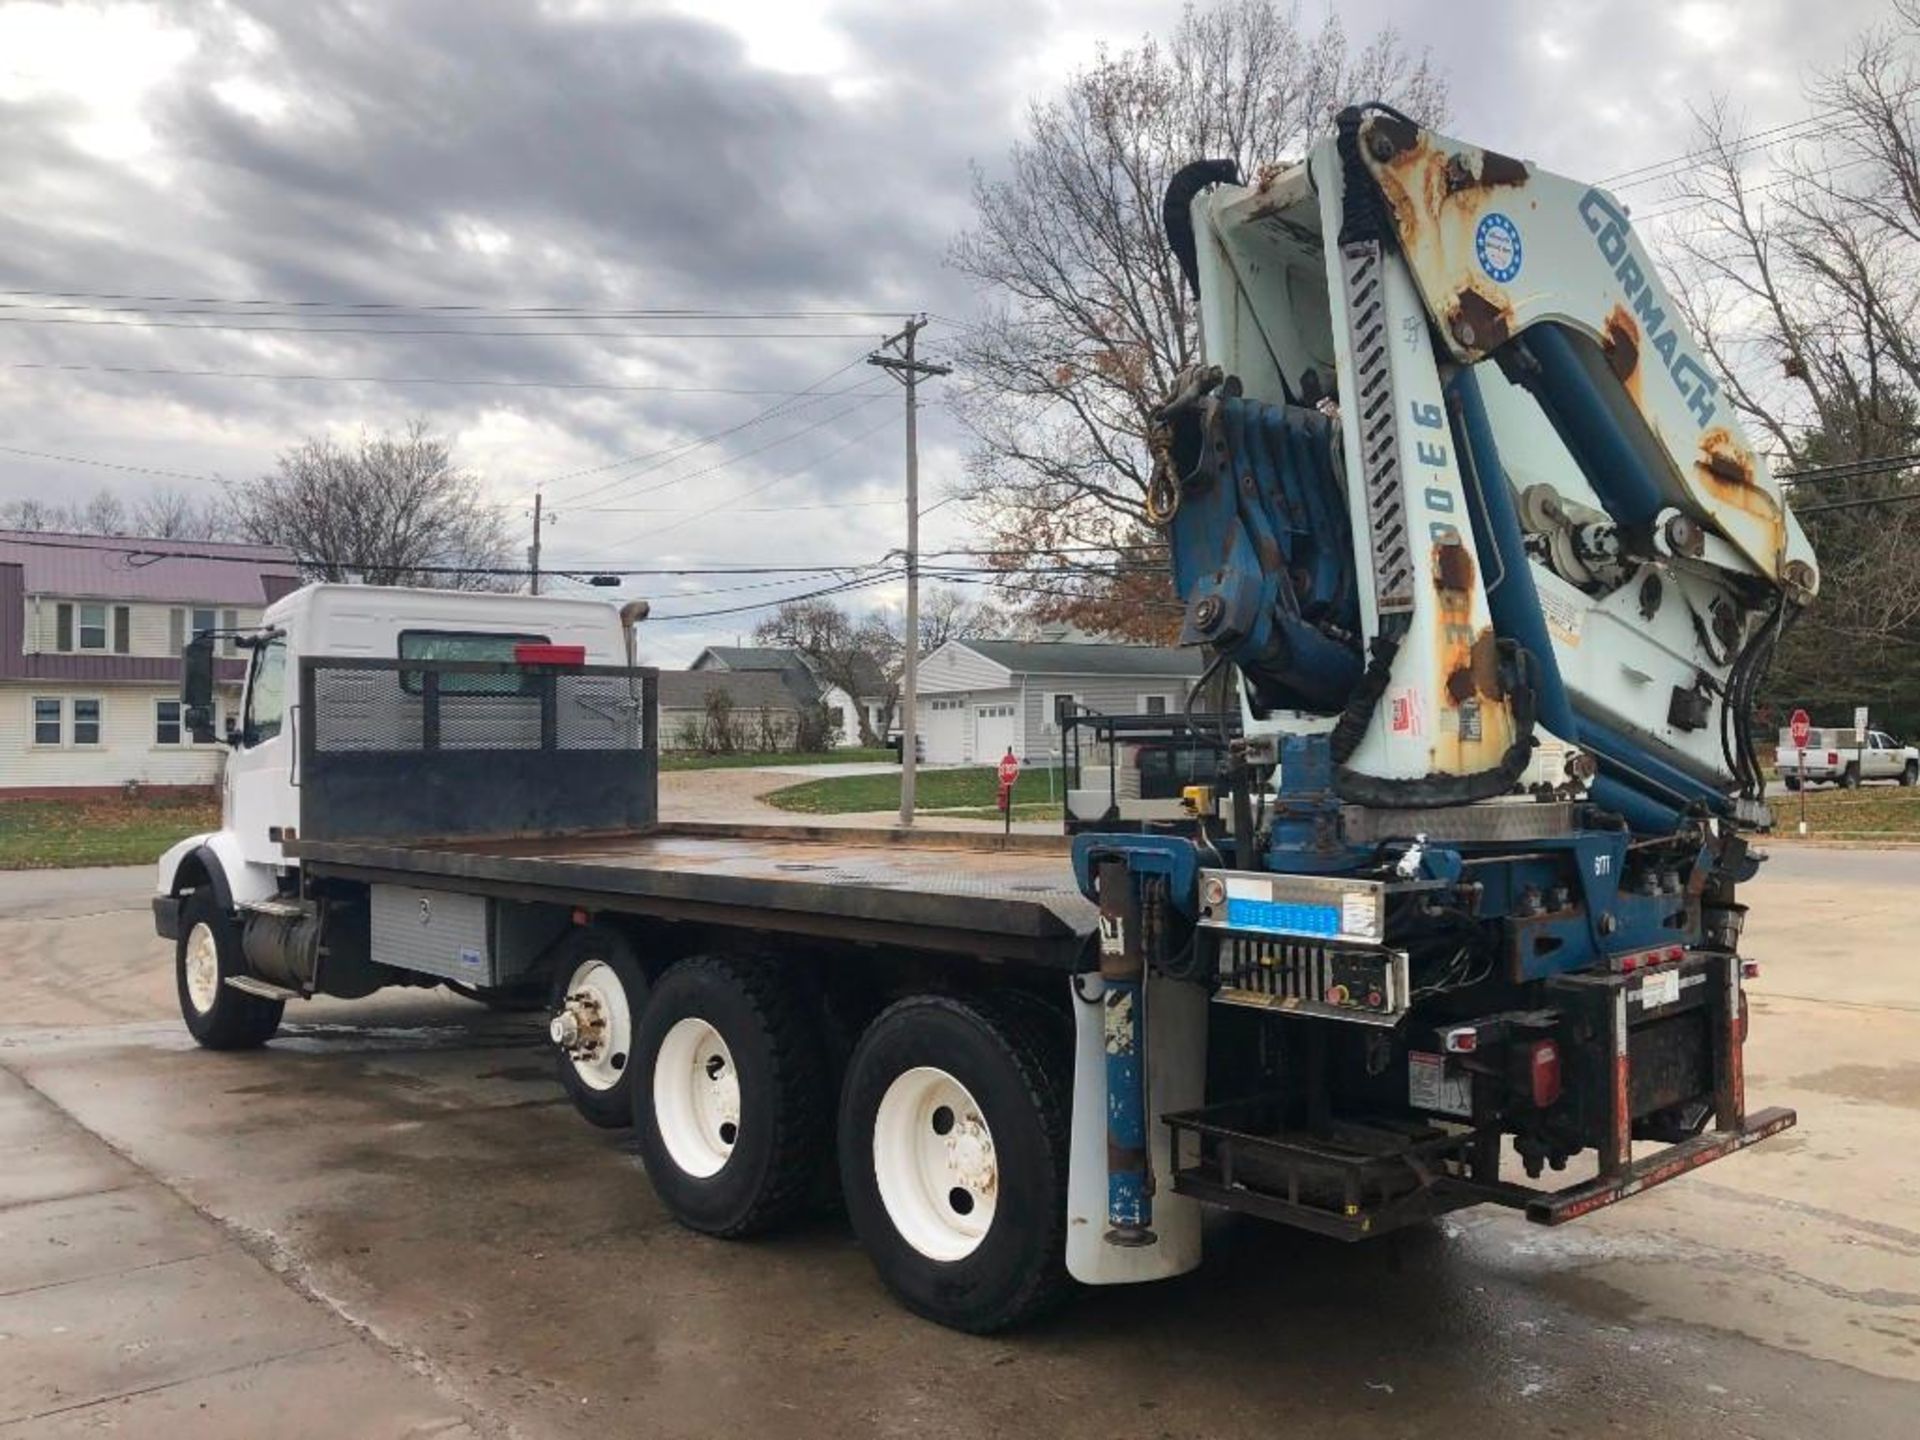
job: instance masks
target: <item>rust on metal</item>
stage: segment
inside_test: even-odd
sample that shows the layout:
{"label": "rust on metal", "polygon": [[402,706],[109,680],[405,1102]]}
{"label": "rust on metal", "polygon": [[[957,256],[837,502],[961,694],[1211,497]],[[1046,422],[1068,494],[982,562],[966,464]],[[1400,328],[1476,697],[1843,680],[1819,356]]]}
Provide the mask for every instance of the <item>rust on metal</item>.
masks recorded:
{"label": "rust on metal", "polygon": [[1515,733],[1510,705],[1499,676],[1497,638],[1489,626],[1474,626],[1473,599],[1478,571],[1468,547],[1456,538],[1435,541],[1431,558],[1436,602],[1435,630],[1439,692],[1446,719],[1437,729],[1428,753],[1434,773],[1465,774],[1488,768],[1503,756]]}
{"label": "rust on metal", "polygon": [[1457,296],[1448,319],[1449,337],[1461,353],[1485,353],[1503,343],[1513,331],[1511,310],[1501,299],[1480,289],[1473,260],[1475,231],[1491,191],[1524,186],[1531,175],[1524,162],[1496,152],[1465,148],[1454,150],[1437,147],[1430,133],[1389,116],[1370,120],[1366,150],[1394,218],[1397,235],[1417,273],[1441,280],[1441,289]]}
{"label": "rust on metal", "polygon": [[1788,540],[1784,502],[1757,483],[1757,462],[1752,452],[1740,444],[1726,427],[1714,427],[1702,435],[1693,469],[1700,482],[1719,504],[1742,511],[1766,525],[1774,555],[1783,554]]}
{"label": "rust on metal", "polygon": [[1485,353],[1505,342],[1512,330],[1512,310],[1504,301],[1487,296],[1474,281],[1457,295],[1449,323],[1449,331],[1462,350]]}
{"label": "rust on metal", "polygon": [[1645,410],[1642,402],[1640,356],[1640,333],[1638,324],[1624,305],[1616,304],[1608,316],[1602,348],[1612,372],[1628,390],[1637,408]]}
{"label": "rust on metal", "polygon": [[1474,584],[1475,568],[1473,560],[1463,544],[1456,540],[1441,540],[1434,545],[1434,582],[1437,589],[1461,592],[1469,591]]}

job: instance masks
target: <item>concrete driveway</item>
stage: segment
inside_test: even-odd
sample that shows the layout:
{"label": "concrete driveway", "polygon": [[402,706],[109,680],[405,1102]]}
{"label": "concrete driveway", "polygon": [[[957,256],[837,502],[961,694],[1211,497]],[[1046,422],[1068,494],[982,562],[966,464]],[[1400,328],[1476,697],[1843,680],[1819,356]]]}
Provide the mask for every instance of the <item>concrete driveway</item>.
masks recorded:
{"label": "concrete driveway", "polygon": [[1901,940],[1920,927],[1913,855],[1783,848],[1753,893],[1748,949],[1761,960],[1748,1061],[1752,1099],[1798,1106],[1801,1127],[1773,1142],[1562,1230],[1543,1231],[1505,1212],[1469,1212],[1387,1242],[1353,1248],[1230,1218],[1213,1228],[1203,1270],[1161,1287],[1094,1293],[1031,1331],[986,1340],[956,1336],[907,1317],[883,1294],[841,1220],[826,1215],[786,1236],[739,1246],[693,1236],[666,1222],[621,1134],[590,1130],[560,1099],[534,1017],[502,1016],[437,992],[301,1006],[267,1051],[222,1056],[192,1048],[175,1019],[167,949],[148,934],[144,870],[0,876],[0,969],[9,1003],[0,1049],[0,1367],[0,1436],[457,1436],[1100,1437],[1404,1437],[1460,1434],[1910,1440],[1920,1405],[1920,973]]}

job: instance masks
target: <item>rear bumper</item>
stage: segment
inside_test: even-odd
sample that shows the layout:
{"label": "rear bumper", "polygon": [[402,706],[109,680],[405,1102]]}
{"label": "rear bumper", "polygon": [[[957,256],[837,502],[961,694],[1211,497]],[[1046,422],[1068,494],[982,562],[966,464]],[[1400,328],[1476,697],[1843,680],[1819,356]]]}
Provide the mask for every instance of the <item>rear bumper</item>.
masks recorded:
{"label": "rear bumper", "polygon": [[1798,1121],[1796,1111],[1775,1107],[1749,1115],[1733,1130],[1711,1131],[1667,1147],[1615,1174],[1525,1201],[1525,1213],[1530,1220],[1547,1225],[1563,1224],[1652,1188],[1794,1126]]}
{"label": "rear bumper", "polygon": [[152,898],[155,932],[162,939],[177,940],[180,932],[180,917],[183,901],[181,897],[168,895],[157,895]]}

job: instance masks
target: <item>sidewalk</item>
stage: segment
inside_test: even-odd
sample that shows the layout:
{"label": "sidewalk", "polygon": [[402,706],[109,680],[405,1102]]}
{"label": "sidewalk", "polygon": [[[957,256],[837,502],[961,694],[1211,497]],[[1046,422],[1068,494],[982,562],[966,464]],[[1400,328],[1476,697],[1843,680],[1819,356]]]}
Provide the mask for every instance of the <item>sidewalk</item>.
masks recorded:
{"label": "sidewalk", "polygon": [[12,1162],[0,1173],[0,1437],[41,1440],[114,1432],[137,1437],[193,1436],[197,1440],[425,1440],[473,1440],[486,1432],[465,1409],[323,1304],[297,1290],[235,1236],[81,1128],[18,1078],[0,1069],[0,1149]]}

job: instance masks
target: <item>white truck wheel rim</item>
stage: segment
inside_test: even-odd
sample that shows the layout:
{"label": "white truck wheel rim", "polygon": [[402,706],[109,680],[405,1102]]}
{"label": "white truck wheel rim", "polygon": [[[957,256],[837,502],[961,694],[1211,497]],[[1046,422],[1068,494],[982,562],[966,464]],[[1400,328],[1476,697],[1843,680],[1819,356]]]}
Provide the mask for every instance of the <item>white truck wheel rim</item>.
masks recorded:
{"label": "white truck wheel rim", "polygon": [[991,1227],[997,1202],[998,1170],[992,1134],[981,1109],[968,1090],[948,1072],[934,1067],[915,1067],[897,1076],[883,1095],[876,1114],[873,1141],[874,1168],[879,1195],[898,1234],[919,1253],[938,1262],[959,1261],[977,1249]]}
{"label": "white truck wheel rim", "polygon": [[207,1014],[217,1001],[220,980],[217,940],[207,923],[198,922],[191,929],[186,943],[184,961],[186,989],[189,1001],[197,1013]]}
{"label": "white truck wheel rim", "polygon": [[741,1107],[739,1082],[730,1051],[717,1029],[702,1018],[686,1017],[673,1024],[662,1041],[653,1076],[653,1108],[661,1139],[671,1159],[682,1171],[699,1179],[718,1174],[730,1158],[737,1138]]}
{"label": "white truck wheel rim", "polygon": [[[562,1044],[575,1071],[583,1083],[597,1091],[611,1090],[624,1075],[631,1051],[632,1014],[625,988],[616,972],[602,960],[593,959],[579,964],[569,982],[564,1011],[553,1020],[549,1030],[556,1043]],[[572,1026],[563,1026],[563,1018],[572,1019]]]}

